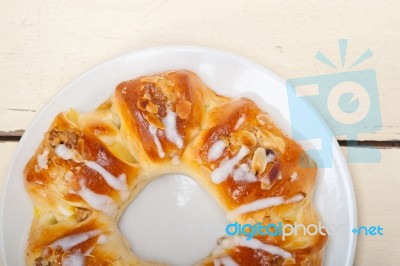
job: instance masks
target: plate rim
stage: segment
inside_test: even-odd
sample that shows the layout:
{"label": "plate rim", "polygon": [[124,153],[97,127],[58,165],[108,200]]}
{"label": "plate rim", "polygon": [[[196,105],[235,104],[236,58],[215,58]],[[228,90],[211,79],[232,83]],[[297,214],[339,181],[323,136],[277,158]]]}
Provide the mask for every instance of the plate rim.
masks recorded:
{"label": "plate rim", "polygon": [[[11,171],[14,166],[17,156],[27,140],[27,136],[41,118],[50,105],[58,98],[65,93],[70,86],[87,76],[108,64],[118,61],[126,57],[137,55],[163,51],[164,52],[181,52],[186,51],[222,55],[228,57],[262,73],[266,74],[280,83],[285,87],[286,81],[277,74],[260,64],[246,57],[230,52],[211,47],[192,45],[162,45],[160,46],[151,46],[144,48],[126,52],[103,61],[99,64],[93,66],[70,81],[56,92],[40,109],[28,125],[17,146],[13,154],[9,163],[0,193],[0,243],[4,243],[3,224],[4,218],[3,214],[5,205],[6,192],[9,184],[10,176],[12,175]],[[346,194],[348,194],[351,201],[349,206],[352,211],[349,217],[349,225],[357,226],[357,205],[352,178],[349,168],[336,138],[333,138],[332,145],[333,159],[336,159],[341,166],[340,170],[347,177],[343,180],[346,185],[347,190]],[[347,254],[346,265],[353,265],[357,243],[357,235],[353,235],[349,239],[350,248]],[[305,105],[316,115],[320,122],[326,129],[330,135],[334,137],[331,129],[316,109],[309,101],[304,100]],[[7,265],[5,250],[5,245],[1,245],[0,250],[0,263]]]}

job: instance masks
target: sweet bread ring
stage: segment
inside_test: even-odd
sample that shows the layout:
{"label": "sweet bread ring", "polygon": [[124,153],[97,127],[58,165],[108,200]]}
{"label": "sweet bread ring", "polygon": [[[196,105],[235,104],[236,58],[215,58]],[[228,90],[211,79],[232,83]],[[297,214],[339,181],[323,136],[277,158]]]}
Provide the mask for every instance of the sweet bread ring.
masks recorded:
{"label": "sweet bread ring", "polygon": [[[35,213],[28,242],[26,261],[27,265],[150,265],[163,263],[141,261],[132,251],[116,225],[125,208],[148,183],[161,175],[178,172],[191,176],[215,196],[227,213],[228,219],[233,222],[246,223],[318,224],[320,219],[312,204],[312,197],[316,179],[317,168],[315,164],[297,143],[282,133],[265,113],[253,102],[247,98],[234,99],[218,95],[210,89],[192,72],[183,70],[163,73],[124,82],[118,85],[113,96],[94,111],[86,114],[79,114],[73,110],[57,115],[36,152],[27,165],[25,171],[25,186],[35,205]],[[326,232],[322,234],[289,236],[284,240],[280,237],[268,235],[258,235],[247,241],[244,236],[221,236],[212,252],[198,265],[321,265],[327,238]]]}

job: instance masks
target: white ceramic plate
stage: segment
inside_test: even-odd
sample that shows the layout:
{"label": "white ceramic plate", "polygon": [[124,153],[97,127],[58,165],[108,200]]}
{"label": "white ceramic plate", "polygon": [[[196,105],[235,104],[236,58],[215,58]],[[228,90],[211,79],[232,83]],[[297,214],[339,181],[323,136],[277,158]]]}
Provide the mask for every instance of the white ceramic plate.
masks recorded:
{"label": "white ceramic plate", "polygon": [[[115,86],[122,81],[144,75],[174,69],[189,69],[198,74],[204,82],[219,93],[231,96],[245,96],[252,99],[271,115],[284,132],[290,135],[290,119],[287,92],[284,81],[266,69],[241,57],[213,49],[183,46],[169,46],[152,48],[123,55],[97,66],[72,82],[59,92],[37,115],[23,136],[16,151],[5,180],[2,195],[0,214],[0,253],[3,265],[24,265],[24,251],[33,213],[31,202],[25,191],[23,183],[23,168],[38,146],[55,115],[72,107],[82,112],[94,109],[113,93]],[[182,215],[195,221],[204,219],[194,226],[208,225],[213,228],[225,224],[220,208],[213,199],[194,182],[187,178],[176,176],[169,179],[162,178],[144,192],[133,202],[124,215],[120,224],[122,230],[133,244],[140,243],[145,246],[161,234],[166,236],[179,234],[176,227],[176,215]],[[333,147],[333,167],[320,169],[314,198],[314,202],[321,215],[323,222],[335,232],[330,236],[325,256],[325,265],[333,266],[342,265],[352,265],[355,251],[356,239],[350,232],[356,225],[356,203],[350,174],[338,144],[334,140]],[[188,252],[180,252],[180,257],[170,258],[180,245],[185,246],[186,241],[174,236],[173,241],[167,241],[169,248],[154,247],[155,258],[178,264],[184,264],[202,256],[215,244],[214,235],[199,234],[199,241],[193,241]],[[163,227],[137,237],[141,240],[131,238],[133,234],[141,232],[140,228],[150,225],[157,226],[157,214],[163,209],[171,210],[164,213]],[[160,197],[162,189],[166,198],[162,208],[154,209],[156,200],[149,200],[151,195]],[[152,252],[134,244],[133,249],[144,257],[152,257]],[[135,212],[148,212],[149,219],[137,219]],[[321,121],[320,127],[326,131],[326,125]],[[311,115],[319,116],[317,112],[312,109]],[[311,106],[303,106],[309,111]]]}

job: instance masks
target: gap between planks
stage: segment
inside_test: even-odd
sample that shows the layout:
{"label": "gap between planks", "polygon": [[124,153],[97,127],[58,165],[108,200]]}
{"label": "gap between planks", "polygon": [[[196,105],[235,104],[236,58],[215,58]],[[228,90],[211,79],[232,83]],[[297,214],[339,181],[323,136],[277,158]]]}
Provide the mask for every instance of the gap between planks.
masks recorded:
{"label": "gap between planks", "polygon": [[[360,141],[354,140],[338,140],[339,145],[345,147],[368,147],[387,148],[391,148],[400,147],[400,140],[364,140]],[[19,141],[21,138],[24,132],[24,130],[20,129],[21,130],[7,131],[0,131],[0,142],[15,141]]]}

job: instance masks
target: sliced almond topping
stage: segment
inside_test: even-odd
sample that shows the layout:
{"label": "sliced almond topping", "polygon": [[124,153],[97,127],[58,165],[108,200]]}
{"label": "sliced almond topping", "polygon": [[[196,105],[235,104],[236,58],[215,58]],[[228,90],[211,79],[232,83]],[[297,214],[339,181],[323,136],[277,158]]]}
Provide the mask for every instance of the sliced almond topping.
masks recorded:
{"label": "sliced almond topping", "polygon": [[266,189],[268,190],[272,188],[278,180],[282,179],[282,173],[280,170],[280,165],[279,161],[275,161],[275,162],[272,166],[269,171],[264,172],[259,178],[260,178],[261,186],[262,189]]}
{"label": "sliced almond topping", "polygon": [[142,77],[140,80],[140,82],[144,83],[145,82],[157,83],[159,79],[160,80],[164,79],[163,77],[159,76],[149,76],[147,77]]}
{"label": "sliced almond topping", "polygon": [[149,113],[145,115],[145,119],[151,124],[152,124],[158,128],[164,130],[165,128],[163,124],[159,118],[154,114],[150,113]]}
{"label": "sliced almond topping", "polygon": [[[292,257],[285,259],[285,264],[288,265],[295,264],[296,262],[297,261],[293,258]],[[304,244],[305,245],[309,243],[305,241],[304,242],[303,240]],[[296,240],[296,244],[298,243]]]}
{"label": "sliced almond topping", "polygon": [[180,102],[176,105],[176,112],[179,118],[183,119],[187,119],[189,116],[191,112],[191,110],[192,104],[188,101],[185,100]]}
{"label": "sliced almond topping", "polygon": [[153,104],[152,102],[148,102],[146,106],[146,111],[150,112],[148,113],[156,114],[158,113],[158,109],[157,105]]}
{"label": "sliced almond topping", "polygon": [[83,155],[84,153],[84,145],[85,147],[84,139],[80,138],[79,137],[77,144],[76,151],[77,149],[78,153]]}
{"label": "sliced almond topping", "polygon": [[280,180],[282,180],[283,176],[282,177],[282,172],[279,172],[278,175],[277,179]]}
{"label": "sliced almond topping", "polygon": [[264,131],[264,132],[259,131],[259,136],[260,134],[259,140],[258,140],[261,145],[265,147],[271,147],[271,146],[276,148],[282,153],[284,152],[285,148],[285,143],[282,138],[276,136],[269,132]]}
{"label": "sliced almond topping", "polygon": [[260,124],[260,125],[264,125],[271,122],[271,120],[269,116],[265,114],[260,114],[256,116],[257,119]]}
{"label": "sliced almond topping", "polygon": [[166,81],[166,85],[170,87],[176,86],[174,85],[176,84],[172,81],[168,79],[164,80]]}
{"label": "sliced almond topping", "polygon": [[66,114],[67,118],[71,121],[77,125],[79,125],[79,114],[75,109],[71,108],[70,109]]}
{"label": "sliced almond topping", "polygon": [[140,110],[145,111],[146,109],[147,104],[149,103],[149,99],[146,97],[140,97],[137,102],[137,106]]}
{"label": "sliced almond topping", "polygon": [[93,211],[88,209],[78,207],[75,213],[75,217],[78,222],[81,222],[85,220],[90,216],[91,216],[91,215]]}
{"label": "sliced almond topping", "polygon": [[242,131],[240,134],[239,138],[239,142],[244,145],[248,147],[254,147],[256,145],[257,141],[256,136],[252,133],[248,131]]}
{"label": "sliced almond topping", "polygon": [[285,150],[285,143],[282,138],[278,137],[275,137],[275,140],[274,138],[276,146],[282,154]]}
{"label": "sliced almond topping", "polygon": [[[161,84],[162,82],[162,86],[172,87],[175,86],[175,82],[174,82],[171,80],[167,78],[163,78]],[[168,71],[167,75],[171,74],[169,72]]]}
{"label": "sliced almond topping", "polygon": [[259,138],[258,141],[263,147],[274,147],[272,138],[274,136],[268,132],[264,132],[258,131],[258,134],[257,134]]}
{"label": "sliced almond topping", "polygon": [[262,134],[260,130],[258,128],[257,131],[256,135],[257,139],[258,139],[262,138]]}
{"label": "sliced almond topping", "polygon": [[268,190],[272,187],[271,183],[268,178],[267,176],[263,176],[260,180],[261,185],[261,189]]}
{"label": "sliced almond topping", "polygon": [[265,149],[260,147],[254,152],[254,153],[251,166],[253,174],[257,175],[263,173],[265,170],[268,162]]}
{"label": "sliced almond topping", "polygon": [[174,102],[178,102],[181,97],[180,91],[176,89],[171,86],[168,86],[168,80],[162,80],[157,83],[159,89],[168,100]]}
{"label": "sliced almond topping", "polygon": [[121,93],[125,95],[127,92],[127,87],[123,87],[125,88],[122,88]]}
{"label": "sliced almond topping", "polygon": [[38,165],[36,164],[34,168],[35,172],[37,173],[41,171],[43,169]]}

